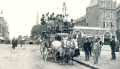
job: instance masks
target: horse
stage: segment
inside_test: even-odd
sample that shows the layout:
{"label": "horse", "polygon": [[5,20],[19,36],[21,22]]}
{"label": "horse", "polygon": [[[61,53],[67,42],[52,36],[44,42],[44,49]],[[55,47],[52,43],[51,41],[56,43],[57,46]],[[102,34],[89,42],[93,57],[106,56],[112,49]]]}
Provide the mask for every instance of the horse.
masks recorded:
{"label": "horse", "polygon": [[48,42],[46,41],[42,41],[41,44],[40,49],[40,53],[44,61],[46,62],[46,61],[48,57]]}

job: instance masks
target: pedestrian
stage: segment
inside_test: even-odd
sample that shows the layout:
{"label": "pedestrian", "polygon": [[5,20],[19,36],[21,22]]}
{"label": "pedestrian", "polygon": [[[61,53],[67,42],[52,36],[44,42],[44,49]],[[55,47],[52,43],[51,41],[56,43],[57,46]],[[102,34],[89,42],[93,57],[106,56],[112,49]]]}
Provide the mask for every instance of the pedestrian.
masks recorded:
{"label": "pedestrian", "polygon": [[23,44],[23,40],[20,40],[20,45],[22,48]]}
{"label": "pedestrian", "polygon": [[15,49],[16,48],[18,43],[17,39],[13,38],[12,41],[12,49]]}
{"label": "pedestrian", "polygon": [[68,64],[71,57],[70,53],[70,49],[71,49],[73,45],[72,42],[73,44],[71,37],[71,35],[68,35],[68,39],[66,41],[65,54],[64,59],[65,63],[67,63]]}
{"label": "pedestrian", "polygon": [[88,39],[89,38],[86,38],[84,43],[83,46],[85,53],[85,60],[88,61],[89,61],[89,58],[90,54],[89,53],[90,43]]}
{"label": "pedestrian", "polygon": [[118,39],[116,42],[116,52],[119,52],[119,48],[120,44]]}
{"label": "pedestrian", "polygon": [[83,45],[82,40],[82,36],[80,32],[79,32],[76,37],[77,37],[77,41],[79,49],[79,54],[80,56],[80,51]]}
{"label": "pedestrian", "polygon": [[111,50],[112,60],[115,60],[116,58],[115,49],[116,47],[115,36],[112,36],[112,39],[110,43]]}
{"label": "pedestrian", "polygon": [[99,42],[99,38],[97,38],[94,43],[93,48],[93,54],[94,60],[94,64],[98,64],[98,60],[100,56],[100,54],[101,46]]}
{"label": "pedestrian", "polygon": [[73,45],[75,49],[74,50],[75,52],[74,57],[76,57],[80,55],[80,50],[79,49],[77,40],[76,35],[73,35],[73,40],[72,38]]}
{"label": "pedestrian", "polygon": [[101,49],[103,45],[103,43],[99,37],[98,39],[98,43],[100,44],[100,48],[98,49],[100,49],[99,53],[99,57],[101,53]]}
{"label": "pedestrian", "polygon": [[12,41],[12,49],[15,49],[15,38],[13,38]]}
{"label": "pedestrian", "polygon": [[18,44],[18,40],[16,39],[15,39],[15,46],[16,48]]}
{"label": "pedestrian", "polygon": [[61,51],[58,51],[63,49],[60,49],[62,46],[61,36],[57,35],[59,36],[56,36],[54,41],[51,43],[53,44],[51,44],[55,55],[54,59],[55,57],[55,62],[56,62],[60,63],[61,61],[60,62],[61,58]]}
{"label": "pedestrian", "polygon": [[92,50],[93,44],[92,40],[88,39],[88,42],[90,46],[88,46],[89,51],[89,55],[92,56]]}

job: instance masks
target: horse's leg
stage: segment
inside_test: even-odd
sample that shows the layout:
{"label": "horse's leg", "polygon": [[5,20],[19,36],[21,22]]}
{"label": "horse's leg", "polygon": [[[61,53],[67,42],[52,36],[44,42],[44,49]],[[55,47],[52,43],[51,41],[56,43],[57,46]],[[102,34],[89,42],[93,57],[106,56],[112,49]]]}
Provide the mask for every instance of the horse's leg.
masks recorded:
{"label": "horse's leg", "polygon": [[73,64],[73,60],[75,52],[75,49],[73,49],[72,61],[72,66]]}
{"label": "horse's leg", "polygon": [[73,64],[73,61],[72,60],[74,56],[74,49],[70,49],[69,55],[70,59],[69,57],[70,64]]}
{"label": "horse's leg", "polygon": [[40,49],[40,53],[42,57],[43,45],[43,44],[41,42]]}
{"label": "horse's leg", "polygon": [[44,53],[45,59],[45,63],[47,59],[47,49],[45,49],[45,55]]}
{"label": "horse's leg", "polygon": [[53,54],[54,52],[53,57],[54,55],[54,61],[56,62],[57,61],[56,58],[56,52],[54,50]]}
{"label": "horse's leg", "polygon": [[40,55],[42,55],[42,52],[41,54],[42,50],[40,45]]}
{"label": "horse's leg", "polygon": [[65,52],[63,49],[61,58],[62,64],[64,64],[64,60]]}
{"label": "horse's leg", "polygon": [[45,59],[45,61],[47,61],[49,56],[49,52],[48,48],[46,48]]}
{"label": "horse's leg", "polygon": [[41,52],[40,50],[41,54],[41,57],[44,58],[44,47],[41,47]]}
{"label": "horse's leg", "polygon": [[74,55],[73,57],[74,53],[73,53],[70,60],[71,60],[73,66],[73,59]]}
{"label": "horse's leg", "polygon": [[52,53],[53,61],[56,62],[56,53],[54,49],[53,49]]}

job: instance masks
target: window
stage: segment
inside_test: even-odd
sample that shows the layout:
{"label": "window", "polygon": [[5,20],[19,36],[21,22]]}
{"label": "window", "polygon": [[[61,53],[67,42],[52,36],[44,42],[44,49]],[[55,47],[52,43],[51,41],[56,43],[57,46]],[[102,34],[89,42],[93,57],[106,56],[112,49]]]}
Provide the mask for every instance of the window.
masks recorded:
{"label": "window", "polygon": [[105,22],[103,22],[103,28],[105,28]]}
{"label": "window", "polygon": [[111,27],[112,29],[113,26],[112,21],[111,23],[110,21]]}
{"label": "window", "polygon": [[86,26],[88,26],[88,23],[86,23]]}

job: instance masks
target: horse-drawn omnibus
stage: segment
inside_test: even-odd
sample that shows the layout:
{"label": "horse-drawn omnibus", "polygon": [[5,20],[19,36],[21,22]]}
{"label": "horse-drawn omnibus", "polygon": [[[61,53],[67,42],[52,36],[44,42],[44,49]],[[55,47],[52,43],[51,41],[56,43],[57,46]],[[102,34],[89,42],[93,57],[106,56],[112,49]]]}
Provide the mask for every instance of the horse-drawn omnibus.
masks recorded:
{"label": "horse-drawn omnibus", "polygon": [[[67,33],[57,33],[55,34],[50,36],[50,40],[52,40],[50,42],[46,41],[48,40],[44,41],[44,45],[41,46],[41,53],[43,57],[43,58],[45,61],[49,59],[49,58],[53,58],[51,59],[56,62],[57,61],[61,62],[59,63],[65,63],[63,62],[68,63],[72,60],[72,58],[77,56],[78,55],[75,56],[75,54],[76,48],[73,48],[72,45],[70,46],[65,47],[67,46],[63,46],[65,45],[64,42],[64,38],[68,38],[73,36],[72,35]],[[58,36],[62,39],[59,41],[60,40],[56,40],[56,36]],[[47,48],[47,45],[51,45],[49,46]],[[70,41],[72,41],[71,39]],[[68,42],[66,43],[68,44]],[[70,44],[72,43],[69,43]],[[57,59],[59,60],[56,60]]]}

